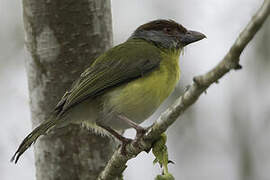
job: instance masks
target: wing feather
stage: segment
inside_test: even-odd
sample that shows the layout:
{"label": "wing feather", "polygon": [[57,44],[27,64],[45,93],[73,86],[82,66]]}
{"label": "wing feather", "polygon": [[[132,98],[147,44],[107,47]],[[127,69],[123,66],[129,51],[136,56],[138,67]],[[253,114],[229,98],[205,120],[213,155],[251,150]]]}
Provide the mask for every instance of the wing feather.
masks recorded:
{"label": "wing feather", "polygon": [[140,77],[149,72],[153,69],[159,66],[161,60],[160,51],[153,45],[145,41],[139,40],[129,40],[124,43],[117,46],[109,50],[105,53],[96,59],[96,61],[87,69],[82,73],[80,77],[72,87],[70,91],[66,92],[62,99],[58,104],[55,109],[59,114],[63,113],[71,107],[79,103],[88,98],[92,98],[103,93],[110,88],[111,88],[120,84],[128,82],[136,78]]}

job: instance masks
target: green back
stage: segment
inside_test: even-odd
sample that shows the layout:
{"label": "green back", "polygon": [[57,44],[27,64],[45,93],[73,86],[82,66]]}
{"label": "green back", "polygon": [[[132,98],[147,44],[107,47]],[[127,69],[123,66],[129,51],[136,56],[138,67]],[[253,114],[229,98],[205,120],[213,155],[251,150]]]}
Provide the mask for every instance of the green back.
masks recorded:
{"label": "green back", "polygon": [[146,41],[138,39],[130,39],[124,43],[114,47],[109,50],[97,58],[93,64],[81,74],[80,78],[75,82],[70,91],[66,92],[58,104],[55,109],[58,114],[62,114],[71,107],[81,102],[86,99],[95,97],[103,93],[107,90],[111,88],[130,81],[136,78],[140,77],[154,69],[154,68],[159,66],[161,59],[160,51],[157,47],[150,43]]}

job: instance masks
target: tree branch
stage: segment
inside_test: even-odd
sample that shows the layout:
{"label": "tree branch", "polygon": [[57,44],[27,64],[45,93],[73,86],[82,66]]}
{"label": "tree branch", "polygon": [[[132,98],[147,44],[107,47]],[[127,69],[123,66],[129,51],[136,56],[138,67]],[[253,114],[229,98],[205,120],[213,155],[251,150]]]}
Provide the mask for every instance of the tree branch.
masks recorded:
{"label": "tree branch", "polygon": [[231,70],[235,69],[236,70],[241,69],[241,65],[239,63],[239,59],[242,52],[246,46],[251,40],[261,27],[266,20],[270,12],[270,0],[265,0],[263,4],[253,17],[245,28],[240,34],[232,46],[229,51],[225,56],[220,62],[220,63],[207,73],[203,75],[192,78],[194,82],[190,85],[187,91],[175,101],[173,105],[165,111],[151,127],[145,135],[136,143],[136,147],[133,143],[127,146],[126,156],[121,154],[120,150],[116,151],[99,177],[99,180],[111,180],[116,178],[120,176],[127,166],[126,167],[126,162],[130,159],[136,157],[140,152],[145,151],[149,152],[151,148],[153,143],[159,138],[161,134],[167,130],[170,125],[176,121],[179,116],[183,114],[184,111],[194,103],[195,103],[201,94],[207,90],[209,86],[216,82],[227,73]]}

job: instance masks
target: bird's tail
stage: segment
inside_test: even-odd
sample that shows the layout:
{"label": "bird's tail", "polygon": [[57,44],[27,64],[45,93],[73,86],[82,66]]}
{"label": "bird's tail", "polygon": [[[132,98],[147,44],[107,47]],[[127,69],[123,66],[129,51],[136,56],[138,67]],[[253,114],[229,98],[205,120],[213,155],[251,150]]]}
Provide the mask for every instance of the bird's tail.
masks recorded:
{"label": "bird's tail", "polygon": [[42,135],[46,134],[46,132],[57,124],[59,124],[58,123],[60,119],[54,118],[56,117],[51,117],[49,120],[45,121],[40,125],[33,130],[22,142],[15,153],[12,157],[10,161],[13,162],[15,159],[15,162],[16,164],[22,154],[35,142],[40,135]]}

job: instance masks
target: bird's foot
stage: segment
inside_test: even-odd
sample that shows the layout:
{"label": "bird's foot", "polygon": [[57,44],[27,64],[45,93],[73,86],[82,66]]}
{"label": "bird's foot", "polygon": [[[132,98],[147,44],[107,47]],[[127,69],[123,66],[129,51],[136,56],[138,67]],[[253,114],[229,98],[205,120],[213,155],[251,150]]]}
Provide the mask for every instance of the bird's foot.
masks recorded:
{"label": "bird's foot", "polygon": [[126,155],[127,154],[126,151],[126,147],[127,145],[132,143],[133,140],[125,137],[123,136],[113,129],[107,126],[105,126],[101,124],[98,125],[106,130],[117,139],[121,142],[121,146],[120,149],[122,155]]}
{"label": "bird's foot", "polygon": [[136,134],[135,141],[137,141],[142,138],[147,131],[148,130],[140,126],[139,126],[134,130],[136,130]]}
{"label": "bird's foot", "polygon": [[120,120],[121,119],[131,127],[135,129],[136,131],[136,135],[134,141],[131,143],[136,147],[140,146],[139,145],[138,141],[141,139],[148,130],[148,129],[142,127],[136,123],[125,116],[123,115],[119,115]]}
{"label": "bird's foot", "polygon": [[136,130],[136,134],[135,141],[141,138],[147,131],[148,130],[144,128],[139,125],[131,120],[125,116],[123,115],[119,115],[120,120],[121,119],[131,127],[135,129]]}
{"label": "bird's foot", "polygon": [[124,138],[119,141],[121,141],[121,145],[120,150],[121,154],[125,156],[127,154],[126,149],[127,145],[132,143],[133,140],[128,138],[126,138],[122,136]]}

